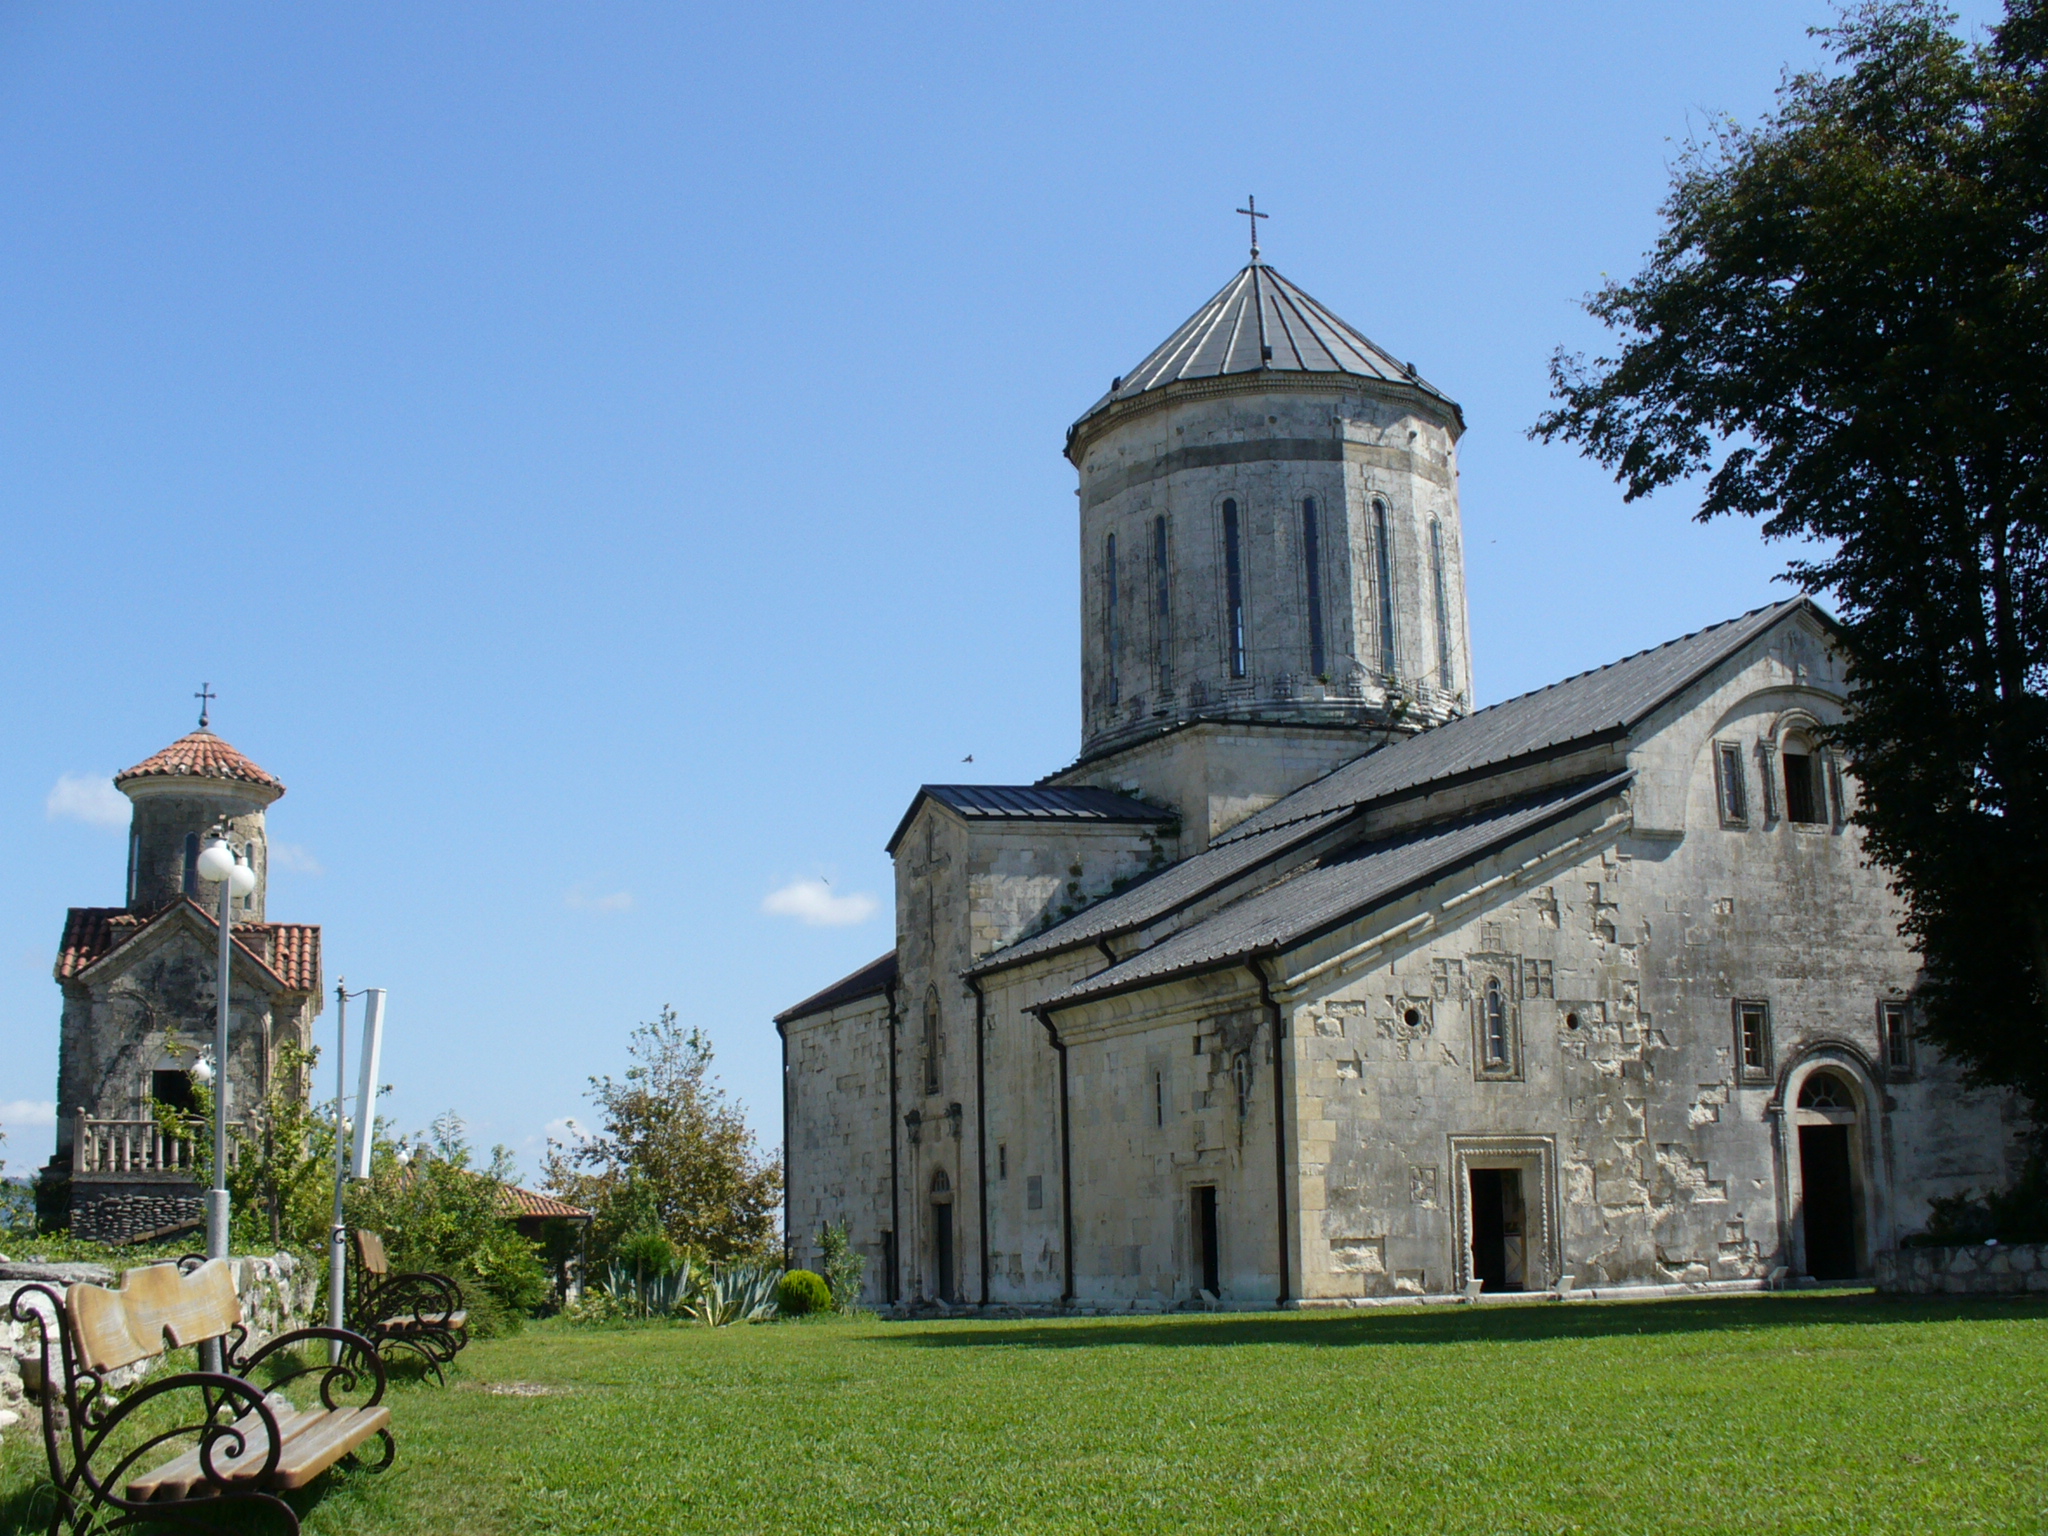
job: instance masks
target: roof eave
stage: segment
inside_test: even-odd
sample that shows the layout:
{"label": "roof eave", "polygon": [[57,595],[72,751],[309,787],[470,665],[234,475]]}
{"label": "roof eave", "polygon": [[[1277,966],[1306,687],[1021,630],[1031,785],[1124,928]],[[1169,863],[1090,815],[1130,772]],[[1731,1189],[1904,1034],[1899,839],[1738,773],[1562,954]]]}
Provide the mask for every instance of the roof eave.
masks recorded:
{"label": "roof eave", "polygon": [[1067,430],[1063,454],[1078,468],[1087,446],[1109,428],[1146,413],[1183,400],[1223,395],[1283,392],[1374,392],[1402,403],[1417,404],[1445,418],[1455,440],[1464,434],[1465,420],[1459,404],[1421,380],[1387,380],[1337,370],[1311,371],[1268,367],[1243,372],[1175,380],[1127,396],[1103,398]]}

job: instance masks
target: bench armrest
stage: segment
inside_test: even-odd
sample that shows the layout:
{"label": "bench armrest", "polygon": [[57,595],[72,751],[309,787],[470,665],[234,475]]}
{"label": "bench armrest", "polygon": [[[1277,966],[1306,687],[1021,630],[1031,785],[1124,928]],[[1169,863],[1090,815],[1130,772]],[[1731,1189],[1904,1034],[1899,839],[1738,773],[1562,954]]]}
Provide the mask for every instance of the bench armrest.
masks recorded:
{"label": "bench armrest", "polygon": [[[324,1360],[282,1373],[268,1384],[267,1390],[280,1390],[286,1383],[317,1373],[321,1403],[331,1410],[345,1406],[368,1408],[380,1403],[386,1388],[386,1370],[373,1343],[356,1332],[315,1325],[276,1335],[248,1356],[231,1362],[245,1381],[258,1366],[276,1354],[291,1360],[290,1352],[307,1343],[321,1341],[340,1346],[331,1361]],[[365,1374],[370,1378],[370,1395],[363,1401],[346,1404],[336,1400],[335,1393],[356,1393]]]}
{"label": "bench armrest", "polygon": [[389,1275],[376,1285],[367,1288],[358,1296],[356,1325],[360,1328],[372,1327],[395,1315],[404,1315],[423,1322],[438,1320],[465,1309],[461,1286],[449,1276],[431,1272],[401,1272]]}

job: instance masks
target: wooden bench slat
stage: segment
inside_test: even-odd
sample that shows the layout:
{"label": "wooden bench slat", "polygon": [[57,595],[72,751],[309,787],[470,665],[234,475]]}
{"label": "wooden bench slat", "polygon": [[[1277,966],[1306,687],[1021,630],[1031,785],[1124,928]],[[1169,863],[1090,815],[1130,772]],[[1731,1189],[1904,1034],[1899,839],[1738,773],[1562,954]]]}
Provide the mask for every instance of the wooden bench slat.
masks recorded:
{"label": "wooden bench slat", "polygon": [[274,1481],[285,1490],[301,1488],[390,1425],[390,1410],[381,1405],[371,1408],[347,1408],[331,1411],[287,1442]]}
{"label": "wooden bench slat", "polygon": [[[374,1408],[310,1409],[279,1416],[283,1447],[272,1485],[290,1490],[302,1487],[391,1424],[389,1408],[380,1405]],[[129,1483],[128,1497],[138,1501],[168,1501],[205,1496],[211,1487],[200,1465],[200,1449],[196,1446]],[[217,1452],[214,1467],[230,1485],[252,1484],[268,1456],[267,1434],[260,1418],[250,1413],[236,1423],[249,1437],[247,1450],[231,1464]]]}
{"label": "wooden bench slat", "polygon": [[[128,1483],[128,1498],[143,1501],[184,1499],[211,1486],[200,1466],[200,1447],[196,1445]],[[215,1451],[214,1467],[230,1484],[252,1481],[268,1457],[268,1432],[259,1416],[250,1412],[236,1421],[235,1427],[248,1437],[244,1453],[230,1459],[225,1444]],[[279,1429],[287,1440],[326,1410],[300,1410],[278,1416]]]}
{"label": "wooden bench slat", "polygon": [[466,1327],[466,1309],[439,1314],[403,1315],[385,1319],[375,1325],[378,1332],[387,1333],[414,1331],[424,1328],[458,1330]]}

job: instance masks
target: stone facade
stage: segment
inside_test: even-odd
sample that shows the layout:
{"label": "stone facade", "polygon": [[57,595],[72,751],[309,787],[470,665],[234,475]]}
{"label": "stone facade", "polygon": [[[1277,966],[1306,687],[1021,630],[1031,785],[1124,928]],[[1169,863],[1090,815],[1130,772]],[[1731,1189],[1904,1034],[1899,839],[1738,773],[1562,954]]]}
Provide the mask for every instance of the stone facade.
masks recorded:
{"label": "stone facade", "polygon": [[[1285,510],[1312,496],[1332,513],[1325,644],[1373,639],[1358,513],[1383,498],[1395,531],[1394,592],[1415,591],[1431,521],[1456,544],[1455,405],[1384,381],[1269,372],[1114,399],[1069,438],[1082,478],[1085,742],[1079,762],[1018,798],[1015,816],[959,814],[962,798],[926,788],[897,833],[894,955],[785,1015],[788,1239],[794,1262],[816,1264],[819,1229],[842,1220],[868,1253],[871,1303],[1086,1309],[1365,1304],[1486,1292],[1764,1286],[1776,1274],[1860,1277],[1926,1219],[1930,1199],[2008,1180],[2024,1130],[2015,1101],[1973,1090],[1914,1033],[1917,963],[1898,933],[1898,908],[1850,823],[1855,781],[1821,745],[1846,696],[1827,618],[1804,600],[1782,604],[1472,715],[1460,570],[1443,688],[1421,694],[1409,669],[1359,670],[1340,710],[1298,692],[1305,592]],[[1169,694],[1129,670],[1105,685],[1114,644],[1156,655],[1142,630],[1107,623],[1108,575],[1090,562],[1168,513],[1178,518]],[[1251,621],[1242,715],[1210,709],[1228,664],[1214,507],[1228,496],[1264,541],[1239,569]],[[1058,799],[1061,786],[1090,786],[1171,812],[1173,822],[1107,824]],[[1435,602],[1396,605],[1395,658],[1434,646]]]}

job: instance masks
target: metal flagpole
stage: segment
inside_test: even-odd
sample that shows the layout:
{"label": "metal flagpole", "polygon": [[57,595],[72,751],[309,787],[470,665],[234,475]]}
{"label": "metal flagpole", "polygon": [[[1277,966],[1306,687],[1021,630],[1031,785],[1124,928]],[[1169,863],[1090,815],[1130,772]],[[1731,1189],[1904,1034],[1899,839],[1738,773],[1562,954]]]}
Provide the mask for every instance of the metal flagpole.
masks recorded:
{"label": "metal flagpole", "polygon": [[[346,1082],[345,1068],[347,992],[343,978],[337,981],[336,1092],[333,1131],[335,1142],[335,1179],[330,1237],[329,1322],[336,1330],[344,1327],[346,1246],[344,1194],[347,1171]],[[340,1341],[329,1341],[330,1363],[339,1363]]]}

